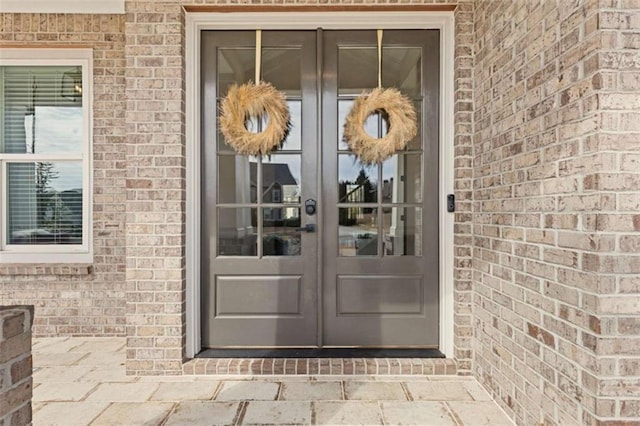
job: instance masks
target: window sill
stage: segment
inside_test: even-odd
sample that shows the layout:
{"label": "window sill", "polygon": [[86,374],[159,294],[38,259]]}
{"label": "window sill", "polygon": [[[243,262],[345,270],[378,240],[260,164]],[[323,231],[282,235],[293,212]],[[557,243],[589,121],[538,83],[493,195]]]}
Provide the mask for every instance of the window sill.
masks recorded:
{"label": "window sill", "polygon": [[34,275],[52,275],[81,276],[90,275],[93,271],[93,266],[90,264],[58,264],[36,263],[24,263],[20,264],[12,263],[6,263],[4,264],[0,264],[0,276]]}

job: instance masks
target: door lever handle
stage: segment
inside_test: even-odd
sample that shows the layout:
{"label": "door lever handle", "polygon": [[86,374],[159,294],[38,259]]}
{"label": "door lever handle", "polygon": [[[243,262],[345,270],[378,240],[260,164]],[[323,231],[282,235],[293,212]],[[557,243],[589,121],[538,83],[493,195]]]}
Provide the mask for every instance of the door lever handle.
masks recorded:
{"label": "door lever handle", "polygon": [[312,233],[316,232],[316,225],[314,224],[307,224],[304,226],[295,228],[296,231],[303,232]]}

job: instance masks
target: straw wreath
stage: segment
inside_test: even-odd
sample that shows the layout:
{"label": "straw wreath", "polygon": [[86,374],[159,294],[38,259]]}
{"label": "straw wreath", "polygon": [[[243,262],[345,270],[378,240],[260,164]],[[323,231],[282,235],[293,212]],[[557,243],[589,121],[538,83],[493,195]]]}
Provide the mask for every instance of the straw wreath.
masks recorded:
{"label": "straw wreath", "polygon": [[[417,135],[416,112],[411,101],[396,89],[392,88],[383,89],[379,87],[367,94],[363,93],[355,100],[354,105],[346,118],[344,126],[344,139],[353,153],[357,155],[363,163],[368,164],[380,163],[389,158],[399,151],[404,149],[408,142]],[[364,124],[369,116],[378,112],[387,118],[389,130],[383,138],[375,138],[369,135],[364,129]]]}
{"label": "straw wreath", "polygon": [[[228,144],[239,154],[257,156],[266,155],[281,145],[288,135],[290,128],[290,116],[284,94],[276,89],[269,83],[259,82],[258,84],[248,83],[240,86],[234,85],[230,88],[227,95],[221,103],[220,128]],[[254,117],[260,120],[265,116],[269,119],[266,128],[259,133],[252,133],[246,127],[246,121],[250,118]]]}

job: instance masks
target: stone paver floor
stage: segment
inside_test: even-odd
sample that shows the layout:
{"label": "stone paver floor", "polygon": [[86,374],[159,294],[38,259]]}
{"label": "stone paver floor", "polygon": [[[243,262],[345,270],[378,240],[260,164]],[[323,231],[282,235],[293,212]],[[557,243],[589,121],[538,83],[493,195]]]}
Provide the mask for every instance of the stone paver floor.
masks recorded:
{"label": "stone paver floor", "polygon": [[125,375],[125,340],[120,338],[47,338],[34,340],[33,355],[34,370],[33,425],[253,425],[262,424],[373,425],[509,425],[513,424],[486,392],[473,378],[454,376],[210,376],[138,377]]}

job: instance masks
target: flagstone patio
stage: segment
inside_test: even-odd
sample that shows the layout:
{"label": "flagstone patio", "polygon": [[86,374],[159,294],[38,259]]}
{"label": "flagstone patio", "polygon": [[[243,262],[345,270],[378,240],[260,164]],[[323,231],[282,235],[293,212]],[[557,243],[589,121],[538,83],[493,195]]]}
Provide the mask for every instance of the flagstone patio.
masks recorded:
{"label": "flagstone patio", "polygon": [[121,338],[35,338],[33,347],[34,387],[33,395],[34,425],[247,425],[267,424],[370,425],[384,424],[423,425],[513,425],[511,421],[473,377],[449,376],[345,376],[325,375],[293,376],[271,375],[267,376],[195,375],[150,377],[126,376],[125,371],[125,340]]}

